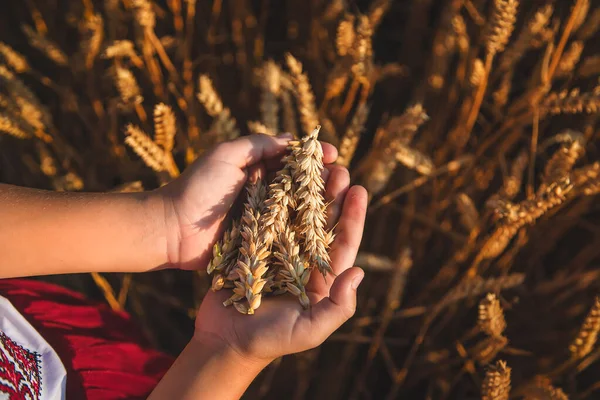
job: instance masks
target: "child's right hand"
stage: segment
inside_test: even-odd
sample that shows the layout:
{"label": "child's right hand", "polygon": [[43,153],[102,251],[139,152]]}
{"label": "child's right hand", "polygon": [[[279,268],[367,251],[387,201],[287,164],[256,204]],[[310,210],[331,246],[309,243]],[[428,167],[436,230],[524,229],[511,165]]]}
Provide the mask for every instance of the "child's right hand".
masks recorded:
{"label": "child's right hand", "polygon": [[239,314],[233,307],[225,308],[222,303],[230,296],[226,291],[208,292],[197,314],[195,339],[202,342],[218,340],[233,350],[248,361],[265,364],[278,357],[288,354],[300,352],[318,346],[339,327],[354,314],[356,303],[356,290],[364,274],[362,270],[353,266],[363,232],[367,203],[367,194],[364,188],[357,186],[348,189],[350,181],[349,173],[345,168],[337,166],[328,166],[328,181],[326,185],[326,201],[333,201],[328,210],[328,223],[330,227],[337,223],[336,238],[331,247],[332,268],[337,277],[328,276],[326,283],[321,274],[313,273],[306,291],[311,302],[311,308],[305,311],[294,296],[288,295],[264,298],[260,307],[253,316]]}

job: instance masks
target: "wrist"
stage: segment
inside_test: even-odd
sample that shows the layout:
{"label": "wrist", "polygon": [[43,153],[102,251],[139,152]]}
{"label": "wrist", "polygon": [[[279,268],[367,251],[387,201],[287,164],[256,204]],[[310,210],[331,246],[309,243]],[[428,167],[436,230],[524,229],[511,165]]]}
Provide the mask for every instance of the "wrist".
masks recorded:
{"label": "wrist", "polygon": [[232,345],[223,338],[216,334],[208,332],[200,332],[196,331],[190,342],[191,346],[201,352],[208,351],[217,354],[232,365],[235,365],[237,369],[243,368],[245,370],[256,375],[272,362],[273,358],[262,358],[246,354]]}

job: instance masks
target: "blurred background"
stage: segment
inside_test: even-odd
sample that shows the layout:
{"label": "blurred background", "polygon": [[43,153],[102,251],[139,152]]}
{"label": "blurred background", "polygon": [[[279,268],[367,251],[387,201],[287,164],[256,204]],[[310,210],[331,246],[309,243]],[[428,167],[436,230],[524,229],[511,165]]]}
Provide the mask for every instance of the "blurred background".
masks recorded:
{"label": "blurred background", "polygon": [[[0,17],[0,182],[59,191],[148,191],[170,181],[213,144],[241,135],[290,131],[299,136],[321,123],[321,138],[340,147],[339,163],[350,167],[353,181],[367,186],[371,196],[365,237],[356,263],[366,270],[356,315],[320,348],[275,361],[262,373],[246,394],[247,399],[507,399],[510,381],[512,399],[598,399],[599,350],[594,347],[600,324],[600,304],[593,300],[599,289],[600,236],[598,122],[600,99],[600,6],[592,0],[372,0],[228,0],[26,0],[4,4]],[[212,283],[205,272],[161,271],[142,275],[120,274],[67,275],[40,278],[80,291],[136,318],[153,346],[176,356],[192,335],[195,310]],[[167,126],[161,119],[163,103],[175,117]],[[130,123],[140,129],[133,135]]]}

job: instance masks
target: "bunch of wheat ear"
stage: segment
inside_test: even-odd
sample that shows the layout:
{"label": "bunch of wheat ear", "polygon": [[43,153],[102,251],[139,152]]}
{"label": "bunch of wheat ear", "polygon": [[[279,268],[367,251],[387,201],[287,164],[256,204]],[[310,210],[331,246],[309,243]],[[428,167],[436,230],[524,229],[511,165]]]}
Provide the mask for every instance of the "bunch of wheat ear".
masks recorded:
{"label": "bunch of wheat ear", "polygon": [[233,222],[231,227],[213,247],[213,257],[206,270],[213,277],[212,290],[231,289],[233,293],[224,303],[225,307],[232,305],[242,314],[253,314],[260,305],[264,294],[279,295],[287,292],[297,297],[304,308],[308,308],[310,304],[305,288],[315,267],[324,277],[332,272],[328,250],[334,237],[333,232],[326,229],[326,204],[324,199],[323,162],[323,151],[318,139],[320,125],[300,140],[291,140],[288,145],[288,153],[283,159],[283,166],[268,187],[261,179],[248,185],[248,194],[241,220]]}

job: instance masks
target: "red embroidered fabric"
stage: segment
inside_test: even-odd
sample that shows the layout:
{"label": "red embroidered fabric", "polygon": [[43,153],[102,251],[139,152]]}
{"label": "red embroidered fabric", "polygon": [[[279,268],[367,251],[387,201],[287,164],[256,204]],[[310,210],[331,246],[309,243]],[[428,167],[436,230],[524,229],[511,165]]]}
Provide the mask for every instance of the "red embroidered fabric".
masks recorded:
{"label": "red embroidered fabric", "polygon": [[[0,295],[6,297],[52,347],[60,358],[67,372],[67,398],[72,399],[102,400],[121,399],[139,399],[146,398],[173,362],[173,358],[149,348],[137,326],[133,323],[127,314],[114,312],[108,306],[88,301],[80,294],[55,285],[28,279],[0,280]],[[33,362],[31,357],[23,357],[29,363]]]}
{"label": "red embroidered fabric", "polygon": [[39,359],[39,354],[28,350],[16,343],[2,332],[0,332],[0,393],[8,394],[9,400],[24,400],[29,399],[36,400],[40,398],[41,384],[41,375]]}

